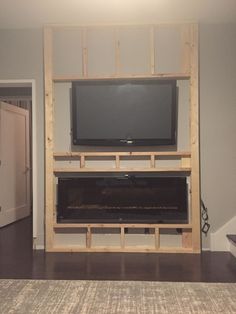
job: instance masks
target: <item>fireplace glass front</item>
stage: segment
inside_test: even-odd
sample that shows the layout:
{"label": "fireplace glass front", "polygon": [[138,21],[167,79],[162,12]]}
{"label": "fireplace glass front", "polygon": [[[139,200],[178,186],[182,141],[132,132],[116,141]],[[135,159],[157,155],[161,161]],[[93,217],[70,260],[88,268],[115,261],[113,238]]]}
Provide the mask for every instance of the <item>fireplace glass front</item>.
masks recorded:
{"label": "fireplace glass front", "polygon": [[187,177],[168,177],[152,176],[148,174],[119,174],[121,175],[102,176],[64,177],[58,178],[57,195],[57,222],[60,223],[188,223],[188,198]]}

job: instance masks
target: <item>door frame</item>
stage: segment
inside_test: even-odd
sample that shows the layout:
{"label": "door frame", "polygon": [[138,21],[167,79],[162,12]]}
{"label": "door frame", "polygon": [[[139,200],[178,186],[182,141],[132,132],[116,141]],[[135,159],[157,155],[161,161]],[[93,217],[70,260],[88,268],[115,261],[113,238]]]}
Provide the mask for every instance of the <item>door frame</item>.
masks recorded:
{"label": "door frame", "polygon": [[9,79],[7,80],[0,80],[0,85],[2,88],[5,84],[7,88],[8,87],[31,87],[32,93],[32,131],[31,129],[32,135],[32,141],[31,145],[32,149],[32,203],[33,209],[32,207],[33,219],[33,226],[32,230],[33,234],[32,235],[33,239],[37,238],[38,233],[37,230],[38,205],[38,195],[37,190],[38,192],[37,173],[37,144],[36,146],[37,140],[37,130],[36,107],[36,84],[35,79]]}

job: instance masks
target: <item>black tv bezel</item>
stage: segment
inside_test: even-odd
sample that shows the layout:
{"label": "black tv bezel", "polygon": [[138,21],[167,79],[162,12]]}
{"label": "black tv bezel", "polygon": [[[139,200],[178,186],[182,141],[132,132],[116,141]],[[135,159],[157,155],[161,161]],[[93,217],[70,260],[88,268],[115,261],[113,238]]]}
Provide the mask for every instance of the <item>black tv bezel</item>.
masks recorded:
{"label": "black tv bezel", "polygon": [[[177,82],[176,80],[144,79],[108,79],[104,80],[81,80],[72,82],[72,145],[99,146],[162,146],[175,146],[177,143]],[[76,91],[76,87],[84,85],[95,85],[93,84],[102,85],[117,84],[117,85],[126,83],[133,84],[131,83],[139,84],[147,84],[154,81],[158,84],[166,84],[167,81],[171,85],[172,89],[172,96],[171,111],[172,115],[171,120],[171,138],[141,139],[79,139],[77,136],[77,115],[78,105]]]}

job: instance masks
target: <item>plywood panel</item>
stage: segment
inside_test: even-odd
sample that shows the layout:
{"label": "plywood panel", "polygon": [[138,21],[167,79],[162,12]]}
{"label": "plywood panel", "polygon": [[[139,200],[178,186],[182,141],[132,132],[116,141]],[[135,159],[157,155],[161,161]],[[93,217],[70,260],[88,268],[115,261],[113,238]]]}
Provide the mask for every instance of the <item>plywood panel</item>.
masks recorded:
{"label": "plywood panel", "polygon": [[53,74],[56,76],[69,75],[74,76],[72,75],[82,76],[82,33],[81,29],[77,28],[73,28],[63,29],[62,28],[54,30],[53,35]]}
{"label": "plywood panel", "polygon": [[54,95],[55,99],[54,114],[54,150],[71,150],[71,128],[72,127],[71,120],[71,101],[70,103],[71,95],[71,83],[58,83],[54,85]]}
{"label": "plywood panel", "polygon": [[190,149],[190,124],[189,120],[190,110],[190,94],[189,90],[190,88],[189,81],[185,80],[180,80],[177,82],[178,90],[178,115],[177,136],[177,147],[178,151],[189,151]]}
{"label": "plywood panel", "polygon": [[182,48],[182,43],[181,30],[179,26],[169,25],[162,25],[164,26],[159,26],[155,28],[155,34],[154,32],[155,42],[155,73],[181,73],[182,69],[182,54],[181,56]]}
{"label": "plywood panel", "polygon": [[182,72],[185,73],[190,73],[190,58],[191,42],[190,33],[191,29],[190,24],[184,24],[186,25],[182,25],[181,29],[182,47],[181,55],[182,65]]}
{"label": "plywood panel", "polygon": [[62,230],[58,230],[55,234],[54,242],[55,246],[61,246],[66,247],[69,245],[74,247],[76,246],[80,248],[86,248],[86,234],[85,232],[80,230],[76,230],[71,232],[67,232],[61,229]]}
{"label": "plywood panel", "polygon": [[151,73],[151,64],[150,41],[150,29],[147,27],[123,27],[118,29],[118,35],[120,54],[119,53],[120,59],[120,74],[144,74]]}
{"label": "plywood panel", "polygon": [[103,76],[108,75],[115,76],[115,36],[114,32],[115,32],[113,28],[89,28],[87,31],[87,56],[88,76]]}

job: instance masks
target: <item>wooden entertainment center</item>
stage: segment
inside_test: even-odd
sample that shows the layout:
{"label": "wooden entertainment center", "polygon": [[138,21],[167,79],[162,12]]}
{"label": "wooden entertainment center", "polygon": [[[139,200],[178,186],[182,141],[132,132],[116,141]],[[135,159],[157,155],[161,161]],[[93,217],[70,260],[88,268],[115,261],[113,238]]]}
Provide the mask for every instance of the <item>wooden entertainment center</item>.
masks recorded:
{"label": "wooden entertainment center", "polygon": [[[51,25],[44,28],[45,113],[45,217],[46,251],[51,252],[168,252],[201,253],[200,214],[199,152],[199,123],[198,74],[198,26],[194,24],[162,24],[154,25],[63,26]],[[91,151],[55,151],[54,145],[55,139],[54,129],[55,119],[54,112],[55,106],[54,84],[69,83],[76,80],[91,80],[118,79],[120,78],[151,79],[175,79],[179,81],[185,80],[189,82],[189,150],[161,151],[157,150],[121,151],[102,151],[98,148]],[[58,223],[56,217],[56,188],[57,178],[61,175],[74,175],[84,173],[102,173],[144,172],[187,175],[190,183],[189,221],[185,224],[166,224],[88,223]],[[178,230],[177,238],[181,237],[181,243],[176,246],[162,245],[162,239],[166,233],[172,234],[174,230]],[[163,159],[170,162],[170,166],[160,164]],[[66,166],[59,165],[61,161],[65,162]],[[95,162],[95,166],[91,166],[91,160]],[[132,41],[132,46],[128,45],[128,41]],[[150,231],[144,234],[143,229]],[[97,57],[98,65],[94,63]],[[70,243],[71,236],[75,237]],[[72,66],[77,62],[79,66]],[[137,64],[141,66],[137,71]],[[102,167],[98,164],[102,160]],[[163,59],[167,58],[165,65]],[[75,167],[72,162],[77,162]],[[114,237],[115,241],[109,241]],[[95,240],[100,236],[99,241]]]}

